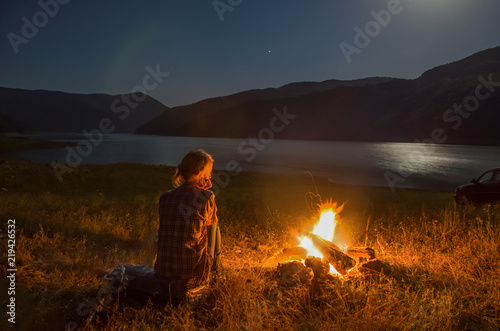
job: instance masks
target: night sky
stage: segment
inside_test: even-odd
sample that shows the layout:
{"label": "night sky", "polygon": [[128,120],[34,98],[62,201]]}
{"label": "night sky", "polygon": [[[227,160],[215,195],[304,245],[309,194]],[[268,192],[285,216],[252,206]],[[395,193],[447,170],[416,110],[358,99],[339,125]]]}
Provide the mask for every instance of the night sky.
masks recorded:
{"label": "night sky", "polygon": [[[138,86],[169,107],[192,103],[205,98],[225,95],[253,88],[278,87],[291,82],[336,79],[354,79],[375,76],[386,76],[402,78],[416,78],[425,71],[439,65],[459,60],[476,52],[500,45],[500,0],[342,0],[317,1],[291,0],[174,0],[149,1],[63,0],[5,0],[0,6],[0,87],[56,90],[75,93],[102,93],[113,94],[128,93]],[[145,78],[151,70],[160,72],[155,80]]]}

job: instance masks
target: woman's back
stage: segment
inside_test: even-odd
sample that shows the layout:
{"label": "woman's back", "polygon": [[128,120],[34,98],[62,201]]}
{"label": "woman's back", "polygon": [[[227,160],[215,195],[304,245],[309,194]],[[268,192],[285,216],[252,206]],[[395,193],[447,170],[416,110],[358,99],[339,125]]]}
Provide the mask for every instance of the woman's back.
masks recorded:
{"label": "woman's back", "polygon": [[159,277],[182,279],[190,279],[193,286],[197,286],[207,279],[210,262],[207,252],[207,226],[217,223],[216,208],[213,192],[184,183],[180,186],[163,194],[160,199],[159,208],[160,221],[158,233],[158,250],[155,265],[155,272]]}

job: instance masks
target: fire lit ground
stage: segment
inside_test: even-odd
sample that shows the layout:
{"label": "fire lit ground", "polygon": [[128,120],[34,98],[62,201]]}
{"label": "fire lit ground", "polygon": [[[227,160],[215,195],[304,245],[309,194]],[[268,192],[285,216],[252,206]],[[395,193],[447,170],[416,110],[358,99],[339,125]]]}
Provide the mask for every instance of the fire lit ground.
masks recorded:
{"label": "fire lit ground", "polygon": [[[272,267],[276,261],[282,263],[299,261],[303,262],[308,257],[312,257],[320,259],[328,266],[328,273],[343,278],[343,274],[352,276],[356,274],[358,263],[353,259],[353,267],[347,269],[342,272],[337,271],[333,262],[329,264],[329,259],[335,259],[335,257],[341,259],[350,255],[363,258],[362,260],[372,259],[375,257],[374,250],[370,248],[359,248],[349,249],[348,240],[345,236],[335,236],[335,230],[339,222],[339,218],[338,214],[342,211],[343,205],[339,206],[335,203],[330,202],[318,205],[318,214],[317,221],[312,224],[310,231],[303,230],[296,234],[296,247],[288,248],[284,248],[282,252],[277,252],[271,257],[263,261],[259,259],[255,265],[262,266]],[[267,245],[258,245],[253,248],[259,251],[263,251],[269,248]],[[233,252],[238,254],[242,252],[241,247],[236,246]],[[244,242],[246,241],[250,242],[250,238],[244,238]],[[333,257],[331,253],[340,254]],[[332,249],[335,252],[324,252]],[[250,261],[246,261],[246,267]]]}
{"label": "fire lit ground", "polygon": [[[250,330],[401,330],[442,329],[496,330],[500,328],[500,208],[493,206],[455,206],[452,192],[401,190],[393,193],[387,188],[351,187],[332,184],[325,179],[309,177],[244,173],[234,177],[229,185],[216,197],[223,241],[223,267],[210,296],[203,301],[177,307],[144,305],[121,306],[118,301],[110,301],[101,290],[101,280],[106,271],[120,264],[151,264],[155,255],[153,243],[157,226],[157,202],[173,174],[173,168],[122,163],[113,165],[80,165],[62,184],[53,176],[51,168],[42,164],[8,159],[0,164],[0,216],[6,220],[15,217],[18,230],[16,234],[16,329],[36,330],[53,330],[76,325],[86,329]],[[339,277],[329,274],[308,284],[294,281],[287,285],[277,273],[278,266],[293,260],[303,265],[303,258],[284,255],[283,248],[296,248],[304,236],[314,231],[315,225],[322,217],[317,207],[318,199],[307,202],[309,196],[317,196],[346,204],[335,217],[339,222],[334,230],[328,221],[334,244],[344,251],[358,247],[374,249],[377,258],[391,268],[391,274],[377,273],[367,276],[357,272]],[[6,253],[7,241],[1,240],[2,251]],[[6,305],[5,296],[0,296],[0,304]]]}
{"label": "fire lit ground", "polygon": [[[339,221],[338,213],[342,210],[343,206],[337,207],[336,203],[328,203],[318,206],[319,212],[318,220],[312,226],[311,233],[333,243],[335,243],[347,253],[348,244],[346,240],[335,238],[335,229]],[[297,245],[293,248],[284,248],[284,254],[277,252],[272,256],[264,261],[259,258],[255,263],[255,266],[260,266],[273,267],[276,261],[281,262],[292,261],[291,257],[300,257],[311,256],[323,259],[323,254],[317,246],[316,247],[310,237],[304,231],[300,231],[295,237]],[[241,246],[236,245],[233,250],[225,253],[232,255],[231,253],[242,254],[242,246],[245,247],[252,241],[247,237],[245,237]],[[252,247],[258,251],[263,251],[267,250],[271,247],[267,245],[259,245]],[[340,275],[331,263],[328,271],[333,275]],[[251,264],[251,259],[244,261],[244,266],[247,267]],[[302,247],[303,250],[297,249]]]}
{"label": "fire lit ground", "polygon": [[[321,278],[325,279],[334,277],[344,280],[350,277],[373,275],[383,273],[387,275],[393,272],[391,268],[379,260],[375,260],[375,251],[371,248],[349,248],[347,240],[335,236],[335,230],[339,221],[338,213],[342,211],[343,205],[338,208],[336,203],[331,202],[318,205],[318,220],[314,223],[311,231],[301,231],[297,238],[297,246],[283,249],[282,254],[276,254],[266,262],[271,263],[279,261],[277,270],[278,284],[289,288],[300,284],[309,285]],[[264,266],[261,260],[257,265]],[[266,246],[257,246],[261,250]],[[237,253],[242,253],[238,246]],[[309,294],[315,296],[314,290]]]}

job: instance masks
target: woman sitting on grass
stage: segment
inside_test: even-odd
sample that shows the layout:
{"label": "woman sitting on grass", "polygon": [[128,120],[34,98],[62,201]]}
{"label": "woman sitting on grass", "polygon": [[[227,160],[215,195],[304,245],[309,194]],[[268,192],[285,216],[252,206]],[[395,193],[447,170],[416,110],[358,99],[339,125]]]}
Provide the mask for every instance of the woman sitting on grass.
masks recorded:
{"label": "woman sitting on grass", "polygon": [[159,203],[159,220],[157,255],[154,267],[155,275],[161,279],[163,284],[168,285],[173,303],[180,302],[188,290],[202,285],[208,281],[210,273],[215,271],[220,264],[220,231],[218,227],[217,209],[213,192],[209,190],[211,186],[211,173],[213,166],[213,158],[203,150],[199,149],[188,153],[179,164],[173,177],[172,182],[175,188],[164,193],[161,197]]}

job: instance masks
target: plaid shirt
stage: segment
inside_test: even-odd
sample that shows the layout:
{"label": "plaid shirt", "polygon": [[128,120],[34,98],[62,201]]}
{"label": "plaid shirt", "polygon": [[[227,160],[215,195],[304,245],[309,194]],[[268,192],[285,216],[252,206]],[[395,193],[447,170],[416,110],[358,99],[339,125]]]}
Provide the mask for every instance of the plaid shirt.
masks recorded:
{"label": "plaid shirt", "polygon": [[207,252],[207,226],[218,222],[216,214],[217,209],[213,192],[209,190],[204,190],[185,183],[179,187],[164,193],[161,197],[159,203],[159,214],[160,218],[158,234],[158,242],[157,255],[154,267],[156,275],[166,279],[170,284],[171,288],[177,296],[181,296],[188,289],[199,286],[208,279],[210,267],[210,258]]}

